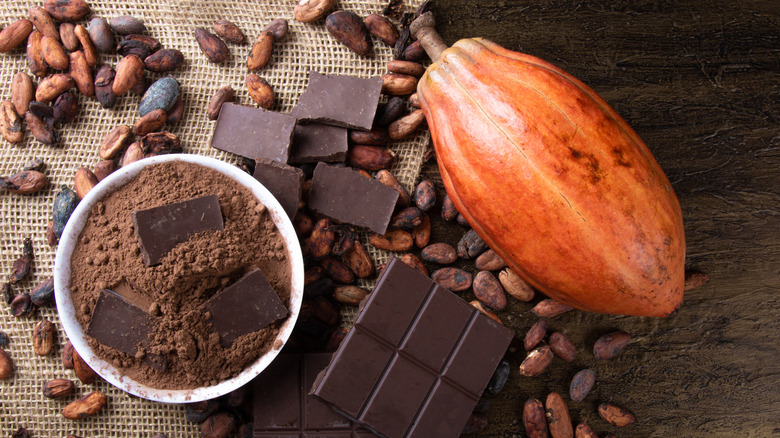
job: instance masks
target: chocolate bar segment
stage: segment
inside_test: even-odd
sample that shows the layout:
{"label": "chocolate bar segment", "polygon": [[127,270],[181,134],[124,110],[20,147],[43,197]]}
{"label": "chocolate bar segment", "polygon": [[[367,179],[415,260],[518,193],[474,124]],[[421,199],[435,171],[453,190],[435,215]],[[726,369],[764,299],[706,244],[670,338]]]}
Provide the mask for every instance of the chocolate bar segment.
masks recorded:
{"label": "chocolate bar segment", "polygon": [[301,95],[293,113],[297,118],[326,124],[367,131],[371,129],[379,101],[383,81],[381,77],[362,78],[353,76],[339,75],[324,75],[317,72],[310,72],[308,87]]}
{"label": "chocolate bar segment", "polygon": [[348,130],[345,128],[316,123],[304,124],[298,123],[295,128],[289,160],[289,163],[339,162],[343,162],[346,158],[348,149]]}
{"label": "chocolate bar segment", "polygon": [[253,383],[253,436],[258,438],[281,437],[344,437],[361,438],[375,437],[372,433],[366,431],[336,412],[326,404],[312,396],[308,395],[308,390],[318,373],[323,370],[330,360],[331,354],[317,353],[303,354],[282,352],[263,372]]}
{"label": "chocolate bar segment", "polygon": [[203,311],[209,313],[209,321],[219,335],[221,345],[225,348],[229,348],[238,337],[260,330],[268,326],[275,321],[284,318],[288,315],[288,311],[264,275],[259,269],[255,269],[209,299],[203,306]]}
{"label": "chocolate bar segment", "polygon": [[295,216],[302,193],[302,185],[304,178],[304,173],[301,169],[271,160],[262,158],[256,160],[255,170],[253,175],[279,202],[284,210],[291,219]]}
{"label": "chocolate bar segment", "polygon": [[222,230],[224,225],[217,195],[210,195],[143,210],[138,210],[131,213],[135,233],[138,239],[144,261],[147,266],[156,265],[172,249],[177,245],[188,240],[191,236],[200,232]]}
{"label": "chocolate bar segment", "polygon": [[513,332],[480,313],[466,302],[420,273],[396,259],[392,259],[378,281],[377,286],[363,306],[353,328],[348,334],[328,366],[318,377],[310,391],[335,409],[379,435],[391,438],[404,437],[458,437],[513,337]]}
{"label": "chocolate bar segment", "polygon": [[296,119],[289,115],[268,111],[258,108],[230,103],[224,103],[221,108],[218,120],[215,127],[211,142],[212,147],[229,152],[251,159],[266,158],[284,163],[288,160],[290,146],[296,123]]}
{"label": "chocolate bar segment", "polygon": [[149,335],[153,332],[154,318],[144,310],[130,303],[117,293],[105,288],[98,298],[86,333],[99,342],[134,357],[138,357],[140,351],[143,355],[144,361],[151,366],[160,370],[165,369],[165,362],[160,356],[146,352],[145,348],[149,346]]}
{"label": "chocolate bar segment", "polygon": [[397,191],[372,178],[368,178],[351,169],[319,163],[314,172],[308,203],[310,208],[337,220],[358,226],[365,227],[379,234],[385,234],[399,195]]}

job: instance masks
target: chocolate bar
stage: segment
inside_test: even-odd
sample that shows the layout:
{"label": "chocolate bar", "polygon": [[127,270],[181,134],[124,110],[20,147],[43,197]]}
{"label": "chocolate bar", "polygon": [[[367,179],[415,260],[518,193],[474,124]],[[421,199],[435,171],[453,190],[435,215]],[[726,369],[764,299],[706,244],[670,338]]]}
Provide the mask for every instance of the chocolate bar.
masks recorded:
{"label": "chocolate bar", "polygon": [[324,75],[317,72],[310,72],[308,87],[301,95],[293,113],[298,119],[308,120],[320,123],[367,131],[371,129],[378,104],[383,81],[381,77],[362,78],[353,76],[339,75]]}
{"label": "chocolate bar", "polygon": [[277,356],[274,360],[253,383],[253,436],[257,438],[282,437],[341,437],[364,438],[375,437],[373,433],[361,428],[333,410],[327,404],[308,394],[308,390],[317,375],[329,362],[331,355],[326,353],[318,353],[302,354],[285,352]]}
{"label": "chocolate bar", "polygon": [[229,348],[238,337],[260,330],[268,326],[275,321],[284,318],[288,315],[288,311],[264,275],[259,269],[255,269],[209,299],[203,306],[203,311],[208,313],[210,322],[218,334],[223,348]]}
{"label": "chocolate bar", "polygon": [[147,266],[156,265],[172,249],[178,244],[186,241],[194,234],[207,231],[222,230],[224,225],[217,195],[210,195],[143,210],[136,210],[131,213],[135,233],[138,239],[144,261]]}
{"label": "chocolate bar", "polygon": [[230,103],[224,103],[221,108],[211,141],[212,147],[251,159],[266,158],[284,163],[288,160],[290,146],[296,123],[296,119],[289,115],[268,111],[258,108]]}
{"label": "chocolate bar", "polygon": [[284,210],[291,219],[295,216],[302,193],[302,185],[304,178],[304,173],[301,169],[264,158],[260,158],[255,161],[255,168],[253,176],[278,200]]}
{"label": "chocolate bar", "polygon": [[396,259],[392,259],[379,279],[376,287],[363,306],[354,325],[333,357],[328,367],[319,375],[310,392],[353,420],[384,437],[458,437],[514,335],[512,331],[487,317],[448,290]]}
{"label": "chocolate bar", "polygon": [[368,178],[355,171],[348,168],[328,165],[320,162],[315,169],[308,200],[309,207],[336,220],[368,228],[376,233],[385,234],[399,195],[397,191],[372,178]]}
{"label": "chocolate bar", "polygon": [[104,289],[99,296],[92,314],[92,316],[85,333],[104,345],[114,348],[133,357],[138,357],[139,351],[142,352],[144,362],[159,370],[164,370],[165,362],[161,356],[144,351],[149,344],[149,336],[153,330],[155,320],[146,311],[130,303],[117,293],[108,289]]}
{"label": "chocolate bar", "polygon": [[315,123],[310,124],[300,124],[296,125],[289,159],[289,163],[339,162],[343,162],[346,158],[348,149],[348,130],[345,128]]}

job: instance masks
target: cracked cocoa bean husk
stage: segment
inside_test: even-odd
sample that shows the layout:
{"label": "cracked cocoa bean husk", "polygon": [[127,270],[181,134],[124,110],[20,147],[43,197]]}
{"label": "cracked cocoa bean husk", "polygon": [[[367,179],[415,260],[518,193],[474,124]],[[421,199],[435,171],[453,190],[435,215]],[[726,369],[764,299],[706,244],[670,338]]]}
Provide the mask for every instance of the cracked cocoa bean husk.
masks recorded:
{"label": "cracked cocoa bean husk", "polygon": [[166,131],[161,132],[156,132],[145,135],[141,140],[142,148],[145,152],[145,156],[152,156],[176,153],[181,153],[183,150],[181,146],[180,139],[175,135]]}
{"label": "cracked cocoa bean husk", "polygon": [[31,101],[27,110],[40,119],[48,125],[52,125],[54,122],[54,110],[52,106],[45,102],[35,101]]}
{"label": "cracked cocoa bean husk", "polygon": [[30,315],[34,309],[32,302],[28,293],[20,293],[14,297],[10,304],[11,310],[11,314],[15,317],[25,317]]}
{"label": "cracked cocoa bean husk", "polygon": [[10,283],[7,282],[3,284],[2,288],[2,292],[1,296],[7,304],[11,304],[15,296],[13,292],[13,289]]}
{"label": "cracked cocoa bean husk", "polygon": [[357,233],[353,228],[346,225],[340,225],[333,228],[335,235],[335,240],[331,250],[331,253],[336,256],[342,256],[352,248],[358,237]]}
{"label": "cracked cocoa bean husk", "polygon": [[53,303],[54,299],[54,289],[53,278],[49,278],[41,283],[33,289],[30,295],[32,303],[37,306],[44,306]]}
{"label": "cracked cocoa bean husk", "polygon": [[0,107],[0,135],[8,142],[12,144],[18,144],[22,142],[24,138],[24,128],[22,123],[22,119],[17,112],[14,103],[10,101],[4,101]]}
{"label": "cracked cocoa bean husk", "polygon": [[31,133],[35,139],[41,143],[48,145],[53,145],[59,142],[59,136],[52,126],[46,123],[41,119],[33,114],[32,112],[28,111],[25,115],[25,121]]}
{"label": "cracked cocoa bean husk", "polygon": [[28,237],[24,239],[22,254],[18,259],[13,262],[12,272],[10,274],[8,282],[12,284],[15,284],[25,278],[29,273],[34,257],[33,247],[31,238]]}
{"label": "cracked cocoa bean husk", "polygon": [[116,104],[117,96],[113,91],[113,87],[112,87],[115,75],[115,71],[110,65],[104,65],[99,68],[97,73],[95,76],[95,91],[97,100],[98,100],[103,108],[111,108]]}
{"label": "cracked cocoa bean husk", "polygon": [[382,13],[384,15],[392,18],[396,18],[400,17],[403,12],[404,4],[403,0],[389,0],[388,4],[383,8]]}
{"label": "cracked cocoa bean husk", "polygon": [[0,188],[5,189],[13,193],[24,195],[32,194],[36,193],[45,187],[48,182],[48,177],[44,174],[38,171],[32,170],[24,170],[6,178],[0,176]]}

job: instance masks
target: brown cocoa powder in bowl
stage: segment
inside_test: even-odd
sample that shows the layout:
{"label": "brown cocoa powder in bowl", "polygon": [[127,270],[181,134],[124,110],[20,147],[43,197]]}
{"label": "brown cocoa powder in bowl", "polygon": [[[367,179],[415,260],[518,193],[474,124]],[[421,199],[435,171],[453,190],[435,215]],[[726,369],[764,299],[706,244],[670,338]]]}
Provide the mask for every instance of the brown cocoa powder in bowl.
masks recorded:
{"label": "brown cocoa powder in bowl", "polygon": [[[114,290],[156,317],[147,352],[164,356],[168,364],[164,371],[155,370],[141,360],[104,345],[88,337],[89,345],[97,355],[118,368],[125,375],[148,386],[163,389],[186,389],[215,384],[236,375],[271,348],[283,321],[277,321],[267,328],[242,336],[229,348],[223,348],[200,309],[206,300],[251,270],[259,267],[289,310],[291,299],[291,263],[285,243],[263,205],[242,185],[217,171],[192,163],[175,162],[157,164],[144,169],[133,179],[94,205],[71,258],[71,289],[78,320],[85,332],[99,295],[105,287]],[[144,263],[131,218],[131,211],[155,207],[217,193],[224,220],[224,231],[198,233],[168,253],[159,265],[147,267]]]}

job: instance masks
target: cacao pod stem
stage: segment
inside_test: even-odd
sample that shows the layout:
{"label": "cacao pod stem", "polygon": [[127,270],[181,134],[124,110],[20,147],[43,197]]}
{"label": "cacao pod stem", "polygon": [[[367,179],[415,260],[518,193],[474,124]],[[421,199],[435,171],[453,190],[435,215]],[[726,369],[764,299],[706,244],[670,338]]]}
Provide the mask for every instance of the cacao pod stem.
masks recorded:
{"label": "cacao pod stem", "polygon": [[435,29],[435,20],[432,12],[426,12],[413,21],[410,27],[411,32],[420,42],[426,52],[434,63],[438,61],[443,51],[448,47],[444,41]]}

